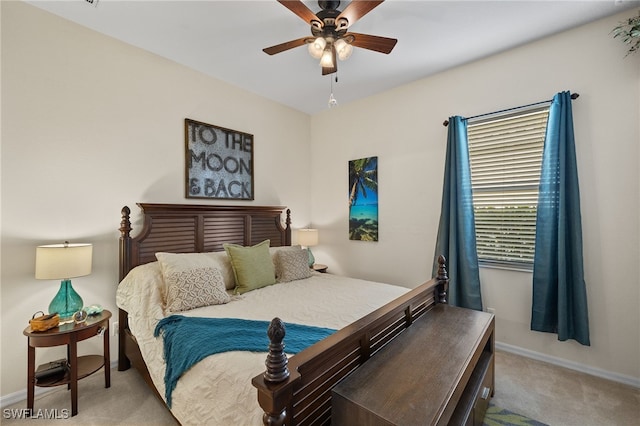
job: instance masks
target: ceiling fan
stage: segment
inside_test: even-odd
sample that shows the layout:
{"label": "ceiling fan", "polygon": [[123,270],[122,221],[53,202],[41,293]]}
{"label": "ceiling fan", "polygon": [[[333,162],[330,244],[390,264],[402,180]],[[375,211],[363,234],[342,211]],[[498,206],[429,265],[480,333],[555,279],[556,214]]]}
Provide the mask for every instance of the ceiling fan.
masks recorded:
{"label": "ceiling fan", "polygon": [[346,59],[352,54],[353,46],[388,54],[392,51],[398,39],[348,32],[348,28],[361,18],[383,2],[385,0],[375,1],[352,0],[342,12],[337,9],[341,1],[325,1],[319,0],[318,4],[321,9],[316,15],[301,0],[277,0],[284,6],[310,25],[312,37],[304,37],[262,49],[265,53],[272,55],[307,44],[309,52],[314,58],[319,59],[322,67],[322,75],[331,74],[337,72],[337,64],[336,57],[342,60]]}

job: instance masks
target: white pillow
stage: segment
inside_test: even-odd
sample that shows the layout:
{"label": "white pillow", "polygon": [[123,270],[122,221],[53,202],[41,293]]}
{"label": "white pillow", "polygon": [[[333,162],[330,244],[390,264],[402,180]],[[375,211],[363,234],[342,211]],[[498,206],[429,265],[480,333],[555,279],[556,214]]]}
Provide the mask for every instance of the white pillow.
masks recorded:
{"label": "white pillow", "polygon": [[232,290],[236,286],[234,273],[226,252],[222,251],[220,252],[194,253],[166,253],[162,252],[156,253],[156,258],[159,260],[163,275],[166,281],[168,274],[180,271],[209,267],[218,269],[222,275],[226,290]]}
{"label": "white pillow", "polygon": [[230,301],[230,297],[226,292],[225,286],[221,272],[216,268],[204,267],[174,271],[169,273],[165,278],[167,285],[166,308],[168,312],[179,312],[194,309],[200,307],[227,303]]}
{"label": "white pillow", "polygon": [[126,311],[131,315],[136,313],[138,309],[143,309],[149,303],[149,299],[155,299],[156,303],[161,304],[165,297],[166,289],[159,262],[151,262],[146,264],[140,265],[132,269],[119,284],[116,295],[116,303],[118,307]]}
{"label": "white pillow", "polygon": [[143,335],[154,328],[156,323],[165,316],[164,307],[166,292],[166,288],[159,262],[156,261],[134,267],[119,284],[116,294],[116,301],[118,307],[127,311],[129,320],[128,324],[134,336]]}

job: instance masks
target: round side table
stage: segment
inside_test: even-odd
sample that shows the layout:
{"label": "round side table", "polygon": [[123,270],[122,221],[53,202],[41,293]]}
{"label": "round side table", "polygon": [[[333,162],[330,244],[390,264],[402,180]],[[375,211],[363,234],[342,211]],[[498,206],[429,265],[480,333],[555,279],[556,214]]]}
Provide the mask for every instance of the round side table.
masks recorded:
{"label": "round side table", "polygon": [[[109,320],[112,315],[110,311],[104,309],[100,314],[89,316],[85,322],[79,324],[69,323],[41,332],[31,330],[30,326],[24,329],[23,334],[28,337],[27,407],[29,412],[33,412],[35,386],[46,387],[57,386],[66,384],[71,391],[71,416],[75,416],[78,412],[77,400],[78,380],[93,374],[104,366],[105,382],[105,388],[110,388],[109,324]],[[35,347],[50,347],[67,345],[67,361],[69,365],[69,369],[63,373],[46,377],[36,381],[35,372]],[[103,335],[103,355],[90,355],[78,357],[77,352],[77,342],[88,339],[97,335]]]}

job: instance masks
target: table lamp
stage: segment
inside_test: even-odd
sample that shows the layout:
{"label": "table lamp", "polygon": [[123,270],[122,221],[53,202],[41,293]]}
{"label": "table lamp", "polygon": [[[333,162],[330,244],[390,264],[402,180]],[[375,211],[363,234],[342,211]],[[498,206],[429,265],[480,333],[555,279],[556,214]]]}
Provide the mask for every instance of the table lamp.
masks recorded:
{"label": "table lamp", "polygon": [[309,267],[312,267],[315,262],[315,259],[311,250],[310,247],[318,244],[318,230],[306,228],[307,229],[299,229],[298,234],[298,241],[301,246],[306,247],[308,252],[309,258]]}
{"label": "table lamp", "polygon": [[36,248],[36,262],[35,279],[62,279],[59,291],[49,305],[49,313],[58,313],[60,317],[60,324],[73,322],[73,314],[83,308],[83,300],[73,288],[71,282],[71,278],[90,275],[92,265],[92,244],[82,243],[71,244],[67,241],[63,244],[43,245]]}

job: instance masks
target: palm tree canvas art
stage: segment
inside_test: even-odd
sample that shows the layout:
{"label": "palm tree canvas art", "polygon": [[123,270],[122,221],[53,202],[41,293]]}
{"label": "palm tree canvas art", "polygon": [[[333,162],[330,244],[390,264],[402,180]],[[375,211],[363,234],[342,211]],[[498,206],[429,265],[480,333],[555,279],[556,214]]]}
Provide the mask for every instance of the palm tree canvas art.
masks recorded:
{"label": "palm tree canvas art", "polygon": [[378,241],[378,200],[377,157],[368,157],[349,161],[349,240],[374,241]]}

